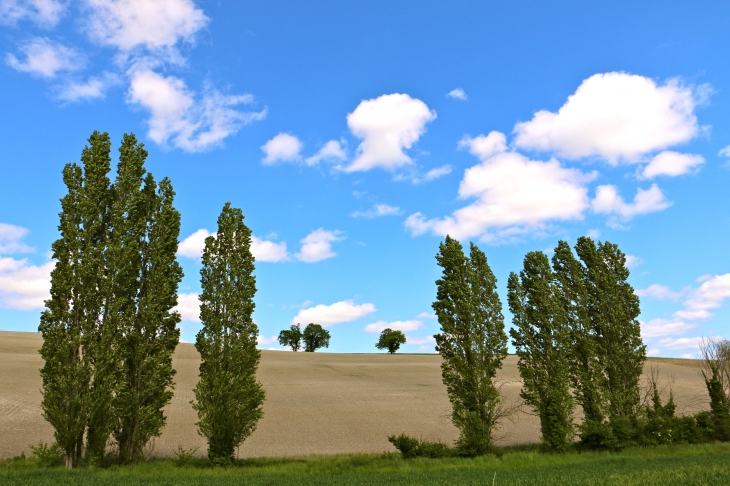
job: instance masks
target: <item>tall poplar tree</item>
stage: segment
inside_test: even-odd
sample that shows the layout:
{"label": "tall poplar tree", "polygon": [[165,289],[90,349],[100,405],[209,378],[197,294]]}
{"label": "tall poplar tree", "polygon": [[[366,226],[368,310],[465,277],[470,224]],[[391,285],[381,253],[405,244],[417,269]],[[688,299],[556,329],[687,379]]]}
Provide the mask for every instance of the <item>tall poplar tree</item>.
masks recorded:
{"label": "tall poplar tree", "polygon": [[157,185],[153,176],[143,168],[148,153],[134,135],[125,135],[119,151],[120,155],[111,208],[112,235],[109,247],[109,269],[113,284],[109,318],[118,334],[118,382],[113,404],[115,418],[114,434],[119,450],[120,462],[125,463],[140,459],[144,448],[151,438],[159,436],[166,421],[163,410],[172,398],[175,371],[172,367],[172,356],[179,341],[179,314],[173,310],[177,303],[177,289],[183,275],[181,268],[176,259],[180,226],[180,214],[173,206],[174,192],[169,180],[165,178]]}
{"label": "tall poplar tree", "polygon": [[495,383],[496,374],[507,354],[507,337],[504,330],[504,321],[501,304],[496,289],[496,280],[488,264],[485,254],[472,243],[469,257],[465,256],[461,244],[448,236],[440,246],[436,259],[443,272],[441,279],[437,280],[437,299],[432,306],[439,321],[441,332],[435,335],[437,351],[442,355],[442,379],[447,388],[448,395],[453,408],[452,421],[461,433],[456,445],[463,455],[480,455],[488,452],[493,443],[492,432],[500,416],[499,409],[500,395]]}
{"label": "tall poplar tree", "polygon": [[265,394],[261,384],[255,379],[261,352],[256,348],[258,329],[252,318],[255,305],[253,299],[256,289],[254,270],[254,258],[250,251],[251,231],[244,223],[242,211],[226,203],[219,217],[217,235],[206,238],[201,273],[200,315],[203,326],[196,339],[196,348],[201,356],[200,379],[194,390],[195,400],[192,407],[199,413],[198,432],[208,440],[208,456],[214,463],[225,464],[232,461],[235,449],[253,432],[263,414],[262,410]]}
{"label": "tall poplar tree", "polygon": [[[51,296],[41,317],[39,328],[44,340],[40,352],[45,363],[41,370],[43,397],[41,405],[45,419],[53,426],[56,442],[64,452],[66,468],[77,467],[82,461],[84,435],[87,431],[87,425],[96,418],[104,403],[108,403],[111,392],[105,367],[109,360],[110,340],[105,336],[103,314],[106,291],[104,255],[108,232],[108,199],[109,195],[110,143],[108,133],[93,132],[81,156],[82,167],[76,164],[67,164],[62,173],[68,193],[62,198],[59,228],[60,238],[53,243],[52,248],[56,265],[51,274]],[[100,441],[106,443],[105,430],[93,429],[87,436],[87,448],[97,452]]]}
{"label": "tall poplar tree", "polygon": [[571,445],[573,437],[573,415],[574,401],[570,391],[570,363],[568,358],[571,347],[570,336],[566,315],[558,292],[556,277],[552,270],[547,256],[542,252],[530,252],[525,256],[523,269],[519,275],[511,273],[508,282],[508,299],[510,311],[513,315],[513,327],[510,331],[519,360],[518,366],[523,382],[521,396],[535,411],[540,418],[543,448],[550,451],[564,451]]}
{"label": "tall poplar tree", "polygon": [[641,338],[638,317],[640,313],[639,300],[628,281],[629,271],[626,265],[626,257],[615,244],[607,242],[597,244],[589,237],[580,237],[575,247],[580,260],[576,259],[567,243],[561,240],[556,248],[553,263],[560,284],[559,289],[570,327],[573,350],[571,354],[571,370],[577,401],[584,409],[586,422],[601,422],[608,418],[612,421],[619,419],[634,419],[640,403],[640,379],[646,357],[646,348]]}

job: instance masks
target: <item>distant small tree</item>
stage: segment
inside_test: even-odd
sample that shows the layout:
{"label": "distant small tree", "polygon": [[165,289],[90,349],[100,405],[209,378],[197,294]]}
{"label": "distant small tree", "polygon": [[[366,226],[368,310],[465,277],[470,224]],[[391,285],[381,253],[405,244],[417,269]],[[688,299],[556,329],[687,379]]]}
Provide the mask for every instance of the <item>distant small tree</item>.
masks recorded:
{"label": "distant small tree", "polygon": [[329,347],[330,333],[319,324],[311,323],[306,326],[306,327],[303,333],[303,338],[305,346],[305,352],[313,352],[322,347],[327,348]]}
{"label": "distant small tree", "polygon": [[385,328],[382,332],[376,346],[377,349],[387,349],[390,354],[394,354],[399,349],[401,345],[406,343],[406,337],[402,331],[398,330],[393,330],[389,328]]}
{"label": "distant small tree", "polygon": [[301,347],[302,333],[300,326],[300,324],[292,325],[289,330],[282,330],[279,334],[278,341],[281,346],[290,347],[295,352],[299,351]]}
{"label": "distant small tree", "polygon": [[215,464],[226,464],[232,461],[236,449],[256,429],[257,423],[263,415],[262,407],[265,397],[263,386],[255,379],[261,352],[256,348],[258,329],[252,317],[255,305],[253,299],[256,289],[254,270],[254,258],[250,251],[252,231],[244,224],[242,211],[226,203],[219,217],[217,235],[206,238],[202,261],[201,277],[200,314],[203,327],[197,335],[195,347],[201,355],[200,380],[194,389],[195,401],[192,406],[197,412],[199,433],[208,440],[208,456]]}

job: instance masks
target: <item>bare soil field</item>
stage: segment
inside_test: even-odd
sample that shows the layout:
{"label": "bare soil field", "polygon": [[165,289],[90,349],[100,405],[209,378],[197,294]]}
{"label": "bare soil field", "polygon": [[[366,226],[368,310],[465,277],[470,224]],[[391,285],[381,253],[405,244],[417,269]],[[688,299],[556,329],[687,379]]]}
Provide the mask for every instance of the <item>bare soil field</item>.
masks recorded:
{"label": "bare soil field", "polygon": [[[239,450],[239,457],[283,456],[392,451],[387,435],[403,433],[431,440],[453,441],[458,435],[450,420],[450,405],[440,375],[440,357],[436,355],[301,353],[263,351],[258,377],[267,392],[263,418],[254,433]],[[43,363],[37,351],[43,341],[38,333],[0,332],[0,458],[12,457],[24,451],[28,454],[30,444],[53,441],[53,430],[42,417],[39,370]],[[156,440],[150,451],[152,455],[170,455],[179,445],[185,448],[198,447],[200,456],[205,453],[205,440],[197,434],[195,413],[190,404],[198,374],[199,357],[192,344],[179,344],[173,362],[177,371],[175,397],[166,410],[168,420],[162,436]],[[674,381],[673,390],[679,413],[689,413],[708,407],[707,393],[697,366],[690,360],[657,360],[648,360],[645,372],[652,366],[658,368],[662,382]],[[499,445],[537,442],[539,438],[539,420],[523,410],[501,427]],[[520,388],[516,356],[508,356],[499,377],[504,383],[502,394],[506,402],[517,402]]]}

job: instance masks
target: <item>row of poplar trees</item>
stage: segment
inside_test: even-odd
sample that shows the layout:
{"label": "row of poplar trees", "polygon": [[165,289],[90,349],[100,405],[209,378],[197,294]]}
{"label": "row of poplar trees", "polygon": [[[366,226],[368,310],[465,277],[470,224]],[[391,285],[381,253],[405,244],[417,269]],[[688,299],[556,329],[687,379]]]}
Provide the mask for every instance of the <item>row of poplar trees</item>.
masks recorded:
{"label": "row of poplar trees", "polygon": [[[640,379],[646,355],[637,318],[640,312],[639,301],[627,279],[626,257],[615,244],[597,242],[582,236],[575,246],[575,254],[565,241],[559,241],[551,260],[541,251],[526,254],[522,272],[510,274],[508,282],[508,305],[514,321],[509,333],[519,359],[518,366],[523,383],[521,397],[540,419],[543,448],[552,451],[564,451],[573,443],[576,431],[574,412],[577,404],[584,410],[584,420],[578,430],[583,437],[598,429],[608,429],[635,419],[640,408]],[[436,258],[444,273],[437,283],[437,298],[433,306],[442,330],[435,336],[438,352],[443,356],[442,375],[453,408],[452,420],[461,433],[456,446],[465,455],[482,455],[492,449],[495,426],[511,412],[501,401],[496,375],[507,353],[508,340],[495,278],[482,251],[472,243],[468,257],[459,242],[447,236]]]}
{"label": "row of poplar trees", "polygon": [[[62,175],[68,191],[61,201],[59,239],[51,246],[56,265],[51,275],[51,296],[42,315],[39,330],[43,335],[42,406],[45,419],[54,427],[56,443],[64,453],[66,467],[104,463],[109,444],[116,446],[119,462],[127,463],[140,459],[150,439],[159,436],[166,421],[163,408],[172,400],[175,373],[171,358],[179,341],[177,291],[184,273],[176,260],[181,214],[172,206],[175,193],[167,177],[158,183],[143,167],[148,153],[132,134],[123,136],[115,181],[109,180],[111,143],[107,133],[94,132],[81,156],[81,164],[67,164]],[[254,259],[250,252],[251,231],[244,225],[242,212],[226,204],[219,218],[217,237],[208,237],[202,259],[200,300],[203,328],[197,336],[196,346],[201,355],[200,380],[194,391],[199,431],[208,441],[210,459],[225,461],[233,457],[234,450],[256,428],[264,398],[263,388],[254,378],[261,354],[256,348],[257,328],[252,319],[255,292]]]}

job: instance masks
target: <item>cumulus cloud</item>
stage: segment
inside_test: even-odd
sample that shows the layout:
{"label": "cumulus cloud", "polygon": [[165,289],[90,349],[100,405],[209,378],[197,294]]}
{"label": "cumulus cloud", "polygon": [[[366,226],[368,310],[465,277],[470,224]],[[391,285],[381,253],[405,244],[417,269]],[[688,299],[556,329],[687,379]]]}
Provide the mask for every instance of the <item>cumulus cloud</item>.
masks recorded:
{"label": "cumulus cloud", "polygon": [[683,338],[678,338],[674,339],[670,338],[666,338],[659,341],[660,346],[676,350],[681,350],[692,349],[699,350],[699,347],[703,340],[703,337],[687,337]]}
{"label": "cumulus cloud", "polygon": [[640,322],[641,328],[641,334],[643,338],[653,338],[667,336],[680,335],[695,328],[699,324],[693,323],[688,323],[681,319],[669,319],[660,318],[656,319],[653,319],[647,322]]}
{"label": "cumulus cloud", "polygon": [[457,88],[452,90],[445,96],[464,101],[466,101],[468,98],[465,92],[462,88]]}
{"label": "cumulus cloud", "polygon": [[483,161],[488,159],[495,155],[507,151],[506,136],[502,133],[497,131],[493,131],[486,135],[480,135],[476,137],[465,136],[460,140],[458,145],[459,149],[468,149],[471,154]]}
{"label": "cumulus cloud", "polygon": [[301,158],[300,152],[304,144],[295,136],[285,133],[280,133],[265,143],[261,148],[265,155],[263,162],[266,164],[272,164],[278,162],[287,162],[296,161]]}
{"label": "cumulus cloud", "polygon": [[643,297],[650,297],[659,300],[665,300],[670,299],[675,300],[681,297],[687,293],[688,287],[678,292],[673,291],[670,287],[658,284],[653,284],[645,289],[639,289],[635,291],[636,295]]}
{"label": "cumulus cloud", "polygon": [[[284,242],[277,243],[273,241],[262,239],[252,235],[250,251],[258,262],[280,262],[289,260],[286,243]],[[205,239],[209,236],[215,236],[217,233],[211,233],[204,229],[199,229],[184,239],[178,246],[178,255],[190,258],[200,258],[205,247]]]}
{"label": "cumulus cloud", "polygon": [[82,68],[84,63],[83,56],[74,49],[47,38],[36,37],[22,44],[19,48],[25,58],[20,59],[13,54],[6,54],[6,63],[15,70],[46,78],[54,78],[59,73],[65,71],[74,71]]}
{"label": "cumulus cloud", "polygon": [[684,303],[686,311],[697,312],[699,316],[704,316],[703,312],[707,312],[708,309],[712,309],[719,308],[724,300],[730,298],[730,273],[722,275],[708,276],[702,280],[701,286],[693,291]]}
{"label": "cumulus cloud", "polygon": [[316,323],[325,327],[345,322],[349,322],[360,318],[376,311],[376,307],[371,303],[355,304],[353,300],[347,300],[334,303],[330,305],[319,305],[302,309],[298,313],[291,321],[292,326],[299,323],[304,325],[311,323]]}
{"label": "cumulus cloud", "polygon": [[385,216],[398,215],[402,213],[402,210],[398,207],[382,203],[383,204],[375,204],[371,209],[364,211],[356,211],[350,214],[352,217],[361,218],[368,218],[368,219]]}
{"label": "cumulus cloud", "polygon": [[393,330],[408,331],[414,331],[420,329],[423,325],[422,321],[413,319],[415,320],[399,321],[395,321],[389,322],[381,320],[368,325],[364,329],[365,331],[371,333],[379,333],[388,328]]}
{"label": "cumulus cloud", "polygon": [[458,239],[480,236],[484,239],[506,237],[542,227],[547,221],[581,219],[585,210],[590,205],[585,184],[595,176],[563,167],[554,159],[546,162],[530,160],[522,154],[511,152],[503,152],[492,156],[481,163],[466,170],[459,188],[460,199],[477,198],[476,202],[454,211],[453,215],[442,218],[428,219],[420,212],[408,217],[405,224],[415,236],[428,232],[438,235],[450,235]]}
{"label": "cumulus cloud", "polygon": [[425,345],[429,344],[434,345],[435,343],[435,339],[433,336],[419,337],[415,337],[407,336],[407,344],[416,345]]}
{"label": "cumulus cloud", "polygon": [[195,4],[192,0],[85,0],[88,12],[86,28],[91,38],[103,45],[113,46],[122,51],[130,51],[139,47],[158,53],[164,53],[169,60],[180,60],[179,56],[174,50],[176,44],[181,40],[191,42],[197,32],[206,27],[210,19]]}
{"label": "cumulus cloud", "polygon": [[57,96],[61,101],[72,102],[86,101],[105,97],[107,90],[111,87],[121,83],[121,78],[116,74],[108,72],[104,72],[101,76],[91,76],[88,80],[80,82],[74,81],[70,81],[60,87]]}
{"label": "cumulus cloud", "polygon": [[50,298],[50,274],[55,266],[55,262],[47,262],[42,265],[33,265],[24,259],[20,260],[0,257],[0,307],[10,309],[27,310],[36,309],[44,307],[44,301]]}
{"label": "cumulus cloud", "polygon": [[51,28],[58,24],[59,21],[67,9],[68,2],[56,0],[0,0],[0,24],[13,25],[22,20],[29,20],[44,28]]}
{"label": "cumulus cloud", "polygon": [[353,162],[342,169],[348,172],[363,171],[379,168],[390,170],[412,164],[412,159],[403,151],[411,148],[425,131],[426,124],[436,118],[436,113],[428,108],[426,104],[405,94],[389,94],[361,102],[354,111],[347,116],[347,123],[353,135],[362,139]]}
{"label": "cumulus cloud", "polygon": [[202,151],[220,144],[223,139],[238,132],[242,126],[264,118],[266,114],[266,109],[260,112],[245,112],[234,109],[236,106],[253,102],[252,95],[226,95],[207,86],[201,97],[196,97],[187,87],[183,80],[170,76],[166,77],[148,69],[141,69],[133,72],[127,102],[140,107],[150,112],[148,136],[157,143],[164,145],[169,144],[190,152]]}
{"label": "cumulus cloud", "polygon": [[289,255],[287,251],[287,246],[285,242],[275,243],[277,242],[261,239],[255,236],[251,236],[251,251],[256,260],[262,262],[281,262],[289,260]]}
{"label": "cumulus cloud", "polygon": [[300,241],[302,245],[300,251],[294,256],[299,260],[304,262],[311,263],[334,257],[337,254],[332,250],[331,243],[345,239],[341,231],[337,230],[331,231],[320,228],[313,231]]}
{"label": "cumulus cloud", "polygon": [[694,109],[702,101],[704,90],[693,92],[692,88],[681,85],[676,79],[660,85],[650,78],[621,72],[612,72],[594,75],[583,81],[576,91],[557,112],[538,111],[529,122],[516,123],[514,144],[519,148],[551,151],[563,157],[573,159],[595,156],[603,158],[614,164],[623,161],[636,162],[642,155],[688,141],[697,135],[699,131]]}
{"label": "cumulus cloud", "polygon": [[730,144],[719,151],[718,155],[728,157],[730,157]]}
{"label": "cumulus cloud", "polygon": [[316,154],[306,159],[306,164],[310,166],[315,165],[322,161],[329,162],[335,162],[347,160],[347,154],[345,149],[346,143],[345,141],[330,140],[323,145]]}
{"label": "cumulus cloud", "polygon": [[635,197],[632,203],[626,203],[618,193],[618,189],[613,185],[602,185],[597,187],[595,200],[594,198],[591,203],[593,211],[599,214],[614,215],[625,221],[627,221],[638,215],[664,210],[673,204],[666,199],[664,195],[655,183],[650,188],[646,190],[639,188]]}
{"label": "cumulus cloud", "polygon": [[14,225],[5,223],[0,223],[0,255],[5,255],[15,253],[33,252],[33,249],[21,241],[28,234],[28,230],[29,229]]}
{"label": "cumulus cloud", "polygon": [[265,346],[275,344],[279,343],[278,342],[278,337],[276,336],[266,337],[258,334],[257,339],[257,344],[260,346]]}
{"label": "cumulus cloud", "polygon": [[[626,255],[626,266],[631,269],[639,266],[643,263],[643,259],[639,257],[632,255]],[[590,234],[587,236],[591,237]],[[597,238],[598,236],[594,237]]]}
{"label": "cumulus cloud", "polygon": [[639,176],[642,179],[651,179],[658,176],[663,176],[674,177],[685,174],[696,169],[706,161],[701,155],[679,153],[672,151],[663,151],[657,155],[640,171]]}
{"label": "cumulus cloud", "polygon": [[183,321],[200,322],[200,306],[199,295],[196,293],[178,293],[178,305],[173,309],[180,314]]}

